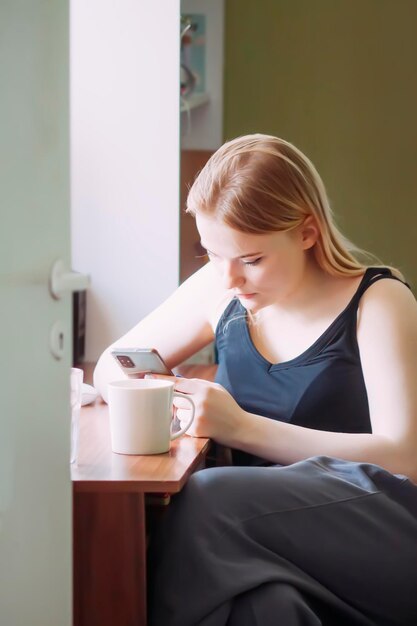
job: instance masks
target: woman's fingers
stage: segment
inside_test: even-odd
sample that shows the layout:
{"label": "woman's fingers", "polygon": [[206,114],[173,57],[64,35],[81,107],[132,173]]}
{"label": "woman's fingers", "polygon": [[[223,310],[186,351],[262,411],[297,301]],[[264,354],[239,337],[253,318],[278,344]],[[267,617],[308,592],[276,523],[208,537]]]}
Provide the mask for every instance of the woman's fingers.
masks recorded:
{"label": "woman's fingers", "polygon": [[185,399],[181,398],[182,397],[175,396],[173,400],[173,405],[179,409],[190,410],[190,402]]}
{"label": "woman's fingers", "polygon": [[166,375],[151,373],[147,374],[145,374],[144,378],[147,379],[156,379],[167,380],[175,383],[179,380],[182,380],[182,377],[178,377],[170,375]]}
{"label": "woman's fingers", "polygon": [[190,414],[190,410],[186,409],[177,409],[177,417],[183,425],[187,424],[190,418],[191,412]]}
{"label": "woman's fingers", "polygon": [[187,394],[193,394],[197,393],[208,387],[216,384],[201,379],[197,379],[177,378],[175,385],[175,390]]}
{"label": "woman's fingers", "polygon": [[[189,423],[191,415],[190,411],[186,409],[178,409],[177,412],[177,418],[179,421],[181,429],[182,428],[183,428]],[[188,434],[191,435],[195,436],[195,421],[187,431]]]}

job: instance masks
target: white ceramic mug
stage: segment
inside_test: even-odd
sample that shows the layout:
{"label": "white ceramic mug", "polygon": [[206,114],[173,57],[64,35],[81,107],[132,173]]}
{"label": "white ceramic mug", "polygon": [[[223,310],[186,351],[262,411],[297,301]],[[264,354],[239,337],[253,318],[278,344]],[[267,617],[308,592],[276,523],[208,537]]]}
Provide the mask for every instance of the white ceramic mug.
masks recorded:
{"label": "white ceramic mug", "polygon": [[[108,398],[110,418],[111,443],[113,452],[122,454],[147,455],[169,452],[171,440],[176,439],[187,431],[194,419],[195,407],[193,402],[188,395],[174,391],[174,383],[168,380],[150,379],[126,379],[108,383]],[[189,422],[181,430],[172,433],[173,417],[173,399],[176,395],[191,402],[191,416]]]}

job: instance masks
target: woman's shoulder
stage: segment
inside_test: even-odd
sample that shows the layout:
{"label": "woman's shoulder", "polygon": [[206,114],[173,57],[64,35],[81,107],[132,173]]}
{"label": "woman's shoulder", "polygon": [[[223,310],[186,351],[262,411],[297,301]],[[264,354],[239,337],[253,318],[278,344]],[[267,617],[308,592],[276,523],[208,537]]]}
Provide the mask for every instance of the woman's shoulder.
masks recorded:
{"label": "woman's shoulder", "polygon": [[405,306],[415,307],[417,303],[414,295],[409,285],[402,279],[397,276],[388,268],[383,268],[373,267],[366,270],[362,283],[361,306],[368,305],[371,303],[381,306],[388,304],[396,309],[396,305],[400,307]]}
{"label": "woman's shoulder", "polygon": [[364,329],[374,327],[377,321],[378,326],[384,325],[387,330],[393,330],[396,326],[404,329],[412,327],[417,328],[417,302],[409,286],[401,280],[397,279],[388,273],[379,274],[376,267],[372,274],[373,278],[366,287],[361,296],[358,308],[358,329]]}

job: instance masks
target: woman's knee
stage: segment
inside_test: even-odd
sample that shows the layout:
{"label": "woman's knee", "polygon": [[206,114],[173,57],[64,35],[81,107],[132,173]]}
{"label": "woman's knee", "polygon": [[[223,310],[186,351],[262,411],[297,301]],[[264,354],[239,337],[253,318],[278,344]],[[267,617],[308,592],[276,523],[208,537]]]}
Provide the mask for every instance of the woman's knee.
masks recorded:
{"label": "woman's knee", "polygon": [[194,514],[204,512],[204,514],[209,514],[217,510],[221,502],[227,502],[234,489],[234,481],[230,480],[230,472],[226,471],[232,468],[208,468],[195,473],[191,476],[178,499],[181,503],[182,508],[191,509]]}
{"label": "woman's knee", "polygon": [[320,626],[322,623],[304,596],[293,586],[282,582],[270,582],[261,585],[240,595],[234,600],[228,624],[232,626],[265,626],[274,625],[278,622],[290,626],[303,624],[307,626]]}

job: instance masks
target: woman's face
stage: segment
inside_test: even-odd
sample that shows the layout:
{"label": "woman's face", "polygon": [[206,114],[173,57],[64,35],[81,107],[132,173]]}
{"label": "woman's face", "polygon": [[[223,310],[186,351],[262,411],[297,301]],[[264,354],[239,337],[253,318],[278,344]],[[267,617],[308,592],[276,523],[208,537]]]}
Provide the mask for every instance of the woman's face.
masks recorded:
{"label": "woman's face", "polygon": [[265,234],[248,234],[234,229],[211,217],[199,214],[196,218],[197,227],[200,234],[202,246],[206,249],[210,260],[217,270],[225,288],[232,291],[239,299],[244,307],[254,312],[266,306],[285,302],[293,296],[303,281],[307,258],[306,249],[312,246],[306,244],[299,228],[289,232],[273,232]]}

